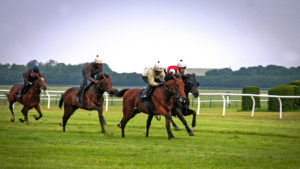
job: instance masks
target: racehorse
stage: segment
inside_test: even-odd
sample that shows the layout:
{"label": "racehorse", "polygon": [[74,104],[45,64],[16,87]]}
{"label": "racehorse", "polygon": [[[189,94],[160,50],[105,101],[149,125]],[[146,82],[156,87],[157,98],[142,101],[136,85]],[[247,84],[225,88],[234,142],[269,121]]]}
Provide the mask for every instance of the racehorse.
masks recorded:
{"label": "racehorse", "polygon": [[[195,75],[196,74],[186,74],[182,76],[183,81],[185,85],[184,86],[184,91],[187,97],[187,101],[186,102],[182,102],[179,100],[175,98],[173,99],[174,103],[172,109],[172,115],[174,116],[178,116],[179,118],[185,126],[188,131],[188,127],[185,120],[183,119],[182,115],[186,116],[191,114],[193,115],[192,126],[191,130],[193,131],[196,124],[196,113],[194,110],[190,109],[189,110],[190,101],[188,97],[188,94],[191,92],[195,99],[196,98],[199,96],[198,88],[199,84],[196,80]],[[174,127],[176,127],[175,125]]]}
{"label": "racehorse", "polygon": [[128,121],[132,118],[138,113],[143,112],[148,114],[147,126],[146,137],[148,137],[151,121],[154,115],[161,115],[165,116],[166,122],[166,127],[169,139],[174,137],[170,129],[170,121],[173,125],[175,124],[171,116],[171,109],[173,104],[172,97],[176,97],[181,100],[185,100],[186,96],[184,92],[184,84],[182,80],[172,75],[172,79],[168,80],[162,85],[156,87],[153,92],[148,101],[141,101],[139,97],[139,93],[143,89],[124,89],[115,94],[116,96],[121,97],[123,96],[123,117],[121,121],[118,125],[122,130],[122,137],[125,137],[125,132],[124,134],[125,127]]}
{"label": "racehorse", "polygon": [[60,101],[59,102],[59,107],[62,108],[63,103],[64,105],[64,114],[62,118],[62,122],[59,124],[64,127],[63,128],[63,132],[65,132],[66,125],[68,120],[73,113],[79,108],[91,111],[92,110],[97,110],[98,112],[99,121],[102,129],[102,133],[106,133],[105,132],[104,126],[106,123],[103,116],[103,104],[104,100],[103,95],[105,91],[112,92],[113,92],[112,86],[111,75],[101,74],[97,77],[98,83],[93,83],[93,82],[90,84],[88,90],[86,87],[84,90],[85,94],[83,97],[83,103],[76,101],[75,96],[79,88],[75,87],[67,89],[61,97]]}
{"label": "racehorse", "polygon": [[15,122],[15,118],[13,110],[13,105],[16,101],[24,105],[21,111],[24,116],[24,119],[20,118],[19,120],[23,123],[25,120],[27,125],[29,125],[28,115],[28,111],[34,107],[39,114],[39,116],[34,115],[35,120],[41,119],[42,115],[39,104],[40,103],[40,99],[41,87],[45,92],[46,88],[46,83],[44,77],[44,75],[40,76],[37,74],[34,75],[38,78],[33,81],[32,85],[25,94],[24,93],[21,99],[17,96],[22,84],[17,84],[12,87],[9,94],[6,94],[7,97],[9,102],[9,108],[12,114],[11,122]]}

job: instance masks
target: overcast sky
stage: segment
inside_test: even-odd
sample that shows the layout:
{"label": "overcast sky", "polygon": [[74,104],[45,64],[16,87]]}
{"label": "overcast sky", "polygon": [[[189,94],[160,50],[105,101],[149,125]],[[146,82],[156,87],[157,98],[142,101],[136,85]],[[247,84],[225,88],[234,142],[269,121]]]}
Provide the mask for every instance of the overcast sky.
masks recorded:
{"label": "overcast sky", "polygon": [[75,64],[93,61],[97,53],[116,72],[142,72],[145,67],[153,66],[159,59],[164,66],[177,64],[181,58],[190,68],[219,68],[230,67],[235,70],[244,67],[274,64],[287,67],[300,66],[300,0],[164,0],[41,0],[0,0],[0,63],[10,63],[25,64],[29,61],[34,59],[45,63],[51,59],[68,64]]}

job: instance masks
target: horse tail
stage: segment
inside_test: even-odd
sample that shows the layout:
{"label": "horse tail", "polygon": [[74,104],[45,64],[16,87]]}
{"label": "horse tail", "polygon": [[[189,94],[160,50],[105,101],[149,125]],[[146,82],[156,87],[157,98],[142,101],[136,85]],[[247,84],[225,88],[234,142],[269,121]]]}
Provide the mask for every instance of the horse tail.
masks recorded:
{"label": "horse tail", "polygon": [[59,103],[59,108],[62,108],[63,102],[63,95],[62,93]]}
{"label": "horse tail", "polygon": [[118,97],[123,97],[124,93],[128,90],[130,89],[122,89],[122,90],[115,93],[114,95]]}
{"label": "horse tail", "polygon": [[6,93],[5,94],[7,98],[8,99],[9,99],[9,95],[11,94]]}

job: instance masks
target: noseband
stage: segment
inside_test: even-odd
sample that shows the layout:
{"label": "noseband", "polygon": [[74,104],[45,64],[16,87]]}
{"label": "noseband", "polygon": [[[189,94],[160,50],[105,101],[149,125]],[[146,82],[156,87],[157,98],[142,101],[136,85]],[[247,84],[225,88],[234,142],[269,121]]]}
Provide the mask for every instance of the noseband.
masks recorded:
{"label": "noseband", "polygon": [[176,85],[176,79],[174,79],[175,81],[173,85],[174,89],[174,91],[173,91],[164,84],[164,88],[168,91],[174,96],[171,97],[175,97],[174,98],[179,100],[181,102],[185,102],[186,100],[182,95],[181,97],[178,91],[178,87]]}

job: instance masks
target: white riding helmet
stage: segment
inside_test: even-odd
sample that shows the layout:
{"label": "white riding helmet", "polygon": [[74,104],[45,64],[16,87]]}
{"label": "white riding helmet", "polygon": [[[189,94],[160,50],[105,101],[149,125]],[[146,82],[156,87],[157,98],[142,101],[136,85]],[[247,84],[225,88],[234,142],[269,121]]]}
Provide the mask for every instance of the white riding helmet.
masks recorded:
{"label": "white riding helmet", "polygon": [[180,61],[177,65],[178,68],[186,68],[186,64],[183,63],[183,60],[180,60]]}
{"label": "white riding helmet", "polygon": [[104,61],[100,59],[99,56],[100,55],[97,55],[94,61],[96,64],[102,64],[103,62]]}
{"label": "white riding helmet", "polygon": [[161,65],[159,60],[155,65],[154,68],[155,72],[156,71],[162,72],[163,71],[163,67]]}

